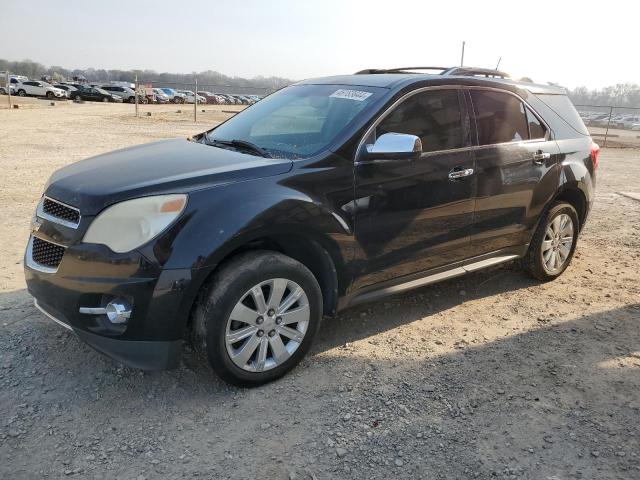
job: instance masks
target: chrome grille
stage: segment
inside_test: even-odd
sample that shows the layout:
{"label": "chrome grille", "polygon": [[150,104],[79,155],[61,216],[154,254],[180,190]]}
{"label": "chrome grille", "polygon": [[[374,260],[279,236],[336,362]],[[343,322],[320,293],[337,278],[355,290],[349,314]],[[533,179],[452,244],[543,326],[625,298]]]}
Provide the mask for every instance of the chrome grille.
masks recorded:
{"label": "chrome grille", "polygon": [[70,206],[58,201],[45,196],[40,203],[36,212],[39,217],[44,218],[50,221],[64,225],[71,228],[77,228],[80,221],[80,211],[76,208]]}
{"label": "chrome grille", "polygon": [[65,248],[57,244],[51,243],[36,237],[32,237],[31,254],[31,259],[37,264],[52,269],[57,269],[61,261],[65,251]]}

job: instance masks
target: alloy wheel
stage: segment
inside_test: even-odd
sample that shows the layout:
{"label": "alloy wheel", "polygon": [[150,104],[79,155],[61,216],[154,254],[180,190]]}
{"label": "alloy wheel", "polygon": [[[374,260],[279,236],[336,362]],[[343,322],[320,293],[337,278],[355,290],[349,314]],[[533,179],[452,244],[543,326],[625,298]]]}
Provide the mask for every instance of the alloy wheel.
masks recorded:
{"label": "alloy wheel", "polygon": [[225,342],[227,353],[235,365],[244,370],[252,372],[263,372],[280,366],[290,358],[302,343],[309,325],[310,315],[309,301],[302,287],[292,280],[276,278],[264,281],[254,286],[243,295],[234,307],[227,321],[225,333]]}
{"label": "alloy wheel", "polygon": [[554,218],[548,225],[546,230],[541,249],[543,264],[548,273],[554,274],[562,269],[570,255],[574,239],[574,227],[573,222],[570,216],[566,214],[560,214]]}

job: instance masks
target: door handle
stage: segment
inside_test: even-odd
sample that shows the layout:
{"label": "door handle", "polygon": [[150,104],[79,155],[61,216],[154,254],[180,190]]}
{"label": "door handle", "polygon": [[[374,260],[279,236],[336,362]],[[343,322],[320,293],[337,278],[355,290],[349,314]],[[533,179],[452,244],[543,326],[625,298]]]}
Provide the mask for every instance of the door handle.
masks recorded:
{"label": "door handle", "polygon": [[539,150],[533,155],[533,162],[540,165],[541,164],[546,160],[550,159],[551,158],[551,154],[546,152],[541,152],[543,151]]}
{"label": "door handle", "polygon": [[469,176],[473,174],[474,173],[474,169],[470,168],[464,169],[459,169],[457,168],[449,172],[448,177],[449,179],[453,180]]}

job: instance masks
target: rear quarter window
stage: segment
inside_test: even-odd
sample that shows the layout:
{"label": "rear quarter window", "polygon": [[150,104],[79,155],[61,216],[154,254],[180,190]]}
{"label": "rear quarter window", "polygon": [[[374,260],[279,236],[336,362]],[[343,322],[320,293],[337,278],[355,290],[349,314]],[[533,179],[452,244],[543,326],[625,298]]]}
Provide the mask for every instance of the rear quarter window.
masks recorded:
{"label": "rear quarter window", "polygon": [[552,110],[574,130],[583,135],[590,135],[587,129],[574,106],[566,95],[550,94],[536,94],[536,97]]}

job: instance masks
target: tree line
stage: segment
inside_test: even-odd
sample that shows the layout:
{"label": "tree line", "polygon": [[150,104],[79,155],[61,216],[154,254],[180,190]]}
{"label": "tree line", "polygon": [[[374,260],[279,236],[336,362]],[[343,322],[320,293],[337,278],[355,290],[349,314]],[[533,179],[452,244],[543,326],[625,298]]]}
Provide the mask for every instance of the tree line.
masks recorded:
{"label": "tree line", "polygon": [[[0,71],[8,71],[13,74],[24,75],[30,78],[39,79],[44,75],[48,75],[54,80],[58,81],[83,75],[89,82],[97,82],[120,81],[133,82],[137,74],[140,82],[148,82],[170,84],[193,84],[196,77],[200,86],[228,86],[236,88],[253,89],[267,91],[276,90],[293,82],[292,80],[280,77],[266,77],[260,76],[249,79],[240,77],[231,77],[212,70],[189,74],[169,73],[159,73],[153,70],[110,70],[89,68],[85,69],[69,69],[59,66],[47,66],[31,60],[11,61],[0,59]],[[575,105],[609,105],[627,107],[640,107],[640,85],[625,83],[598,89],[588,89],[584,87],[578,87],[574,89],[567,89],[569,96]]]}
{"label": "tree line", "polygon": [[598,89],[591,90],[584,87],[578,87],[573,90],[567,89],[569,95],[572,101],[575,105],[597,105],[627,107],[640,107],[640,85],[635,84],[625,83]]}
{"label": "tree line", "polygon": [[199,86],[228,86],[236,88],[244,88],[247,94],[249,89],[272,91],[292,83],[292,80],[279,77],[266,77],[260,76],[252,78],[233,77],[211,70],[189,74],[171,73],[159,73],[153,70],[122,70],[114,69],[110,70],[89,68],[85,69],[69,69],[59,66],[47,66],[31,60],[11,61],[0,59],[0,71],[8,71],[12,74],[23,75],[33,79],[39,79],[45,75],[51,77],[54,82],[81,76],[90,82],[102,82],[117,81],[134,82],[136,75],[141,83],[151,82],[156,83],[193,85],[196,78]]}

